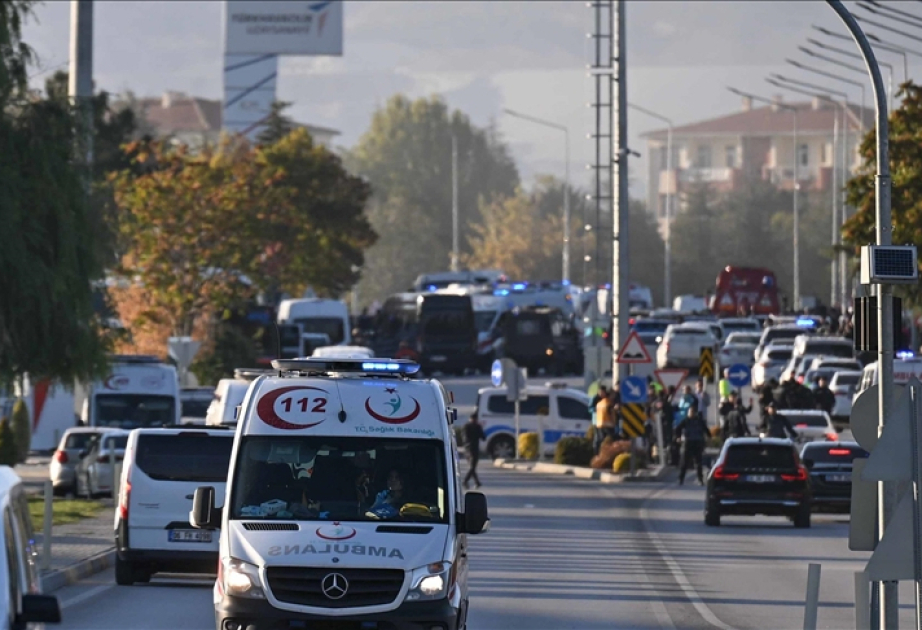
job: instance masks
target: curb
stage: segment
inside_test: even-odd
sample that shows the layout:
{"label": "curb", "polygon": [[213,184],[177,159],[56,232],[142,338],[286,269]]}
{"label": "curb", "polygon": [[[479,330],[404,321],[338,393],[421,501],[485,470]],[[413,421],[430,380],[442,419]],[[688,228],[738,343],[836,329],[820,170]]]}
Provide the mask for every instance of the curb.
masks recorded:
{"label": "curb", "polygon": [[113,566],[115,561],[116,551],[114,547],[84,559],[62,569],[51,571],[42,575],[41,579],[43,592],[50,593],[77,582],[83,579]]}
{"label": "curb", "polygon": [[546,474],[567,475],[583,479],[593,480],[608,484],[626,483],[648,481],[658,481],[668,472],[668,468],[658,466],[651,469],[645,469],[638,471],[635,477],[613,473],[601,470],[577,466],[572,466],[540,462],[497,459],[492,462],[495,467],[506,469]]}

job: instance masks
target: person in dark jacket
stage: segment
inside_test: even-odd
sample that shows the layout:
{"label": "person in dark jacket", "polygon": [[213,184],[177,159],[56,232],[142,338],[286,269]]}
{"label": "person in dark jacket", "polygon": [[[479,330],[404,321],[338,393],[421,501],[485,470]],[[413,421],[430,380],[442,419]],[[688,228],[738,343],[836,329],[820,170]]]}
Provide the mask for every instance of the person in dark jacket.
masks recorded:
{"label": "person in dark jacket", "polygon": [[783,439],[789,437],[792,439],[796,439],[798,435],[786,417],[778,412],[774,404],[770,404],[767,408],[768,413],[764,428],[768,437]]}
{"label": "person in dark jacket", "polygon": [[734,401],[734,408],[728,415],[726,434],[727,437],[742,437],[752,435],[748,425],[748,416],[751,412],[753,407],[751,398],[748,407],[743,405],[742,399],[737,396]]}
{"label": "person in dark jacket", "polygon": [[813,390],[813,394],[816,405],[817,408],[822,410],[829,414],[831,414],[835,404],[835,394],[830,390],[824,377],[820,377],[817,382],[817,387]]}
{"label": "person in dark jacket", "polygon": [[479,423],[478,413],[476,411],[471,414],[469,422],[464,427],[465,441],[468,449],[470,469],[464,479],[464,487],[468,489],[471,478],[473,478],[477,488],[482,486],[476,471],[480,455],[480,442],[485,440],[485,435],[482,427]]}
{"label": "person in dark jacket", "polygon": [[682,438],[682,448],[679,467],[679,484],[683,485],[688,463],[694,462],[698,483],[703,486],[704,481],[702,460],[708,434],[708,428],[705,420],[700,414],[695,404],[688,408],[687,415],[676,427],[676,434]]}

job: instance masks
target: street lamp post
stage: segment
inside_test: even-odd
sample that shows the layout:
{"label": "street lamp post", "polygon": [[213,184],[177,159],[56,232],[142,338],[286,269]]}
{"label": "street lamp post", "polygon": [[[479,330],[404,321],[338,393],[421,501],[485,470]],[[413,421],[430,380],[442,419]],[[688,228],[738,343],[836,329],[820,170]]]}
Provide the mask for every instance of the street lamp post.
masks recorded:
{"label": "street lamp post", "polygon": [[795,106],[779,103],[767,98],[757,96],[728,86],[728,90],[740,96],[747,97],[753,100],[780,107],[791,112],[793,120],[793,153],[794,160],[793,177],[794,181],[793,190],[793,275],[793,301],[795,308],[799,309],[801,296],[800,275],[799,230],[799,170],[797,110]]}
{"label": "street lamp post", "polygon": [[[871,33],[864,33],[870,41],[874,42],[874,46],[888,52],[901,55],[903,60],[903,68],[904,72],[903,77],[904,83],[908,78],[908,59],[907,55],[922,57],[922,53],[907,49],[890,43],[884,42],[878,37]],[[816,25],[812,25],[813,29],[831,38],[854,42],[851,38],[838,34]]]}
{"label": "street lamp post", "polygon": [[458,193],[458,166],[457,143],[456,135],[452,132],[452,225],[452,248],[451,271],[456,272],[460,271],[459,234],[459,216]]}
{"label": "street lamp post", "polygon": [[562,264],[562,283],[570,283],[570,197],[569,174],[569,133],[567,127],[563,125],[517,112],[509,109],[502,110],[508,115],[563,132],[565,141],[564,152],[564,166],[565,172],[564,176],[563,241]]}
{"label": "street lamp post", "polygon": [[[805,47],[801,46],[797,47],[806,54],[816,58],[859,73],[864,75],[865,71],[864,69],[839,61],[817,53]],[[807,41],[822,49],[837,53],[847,57],[861,60],[862,59],[859,55],[834,47],[824,44],[813,39],[808,39]],[[893,108],[893,87],[892,82],[894,69],[893,65],[879,60],[878,65],[888,68],[888,90],[891,112]]]}
{"label": "street lamp post", "polygon": [[855,86],[860,88],[861,92],[861,110],[859,118],[859,123],[862,133],[864,132],[865,93],[865,87],[863,83],[846,78],[841,76],[808,66],[794,60],[786,59],[786,62],[799,69],[814,73],[835,80]]}
{"label": "street lamp post", "polygon": [[667,185],[665,205],[666,225],[664,243],[664,304],[668,305],[672,303],[671,288],[671,235],[672,223],[674,216],[672,184],[673,168],[673,150],[672,146],[673,126],[671,119],[629,102],[628,107],[646,114],[667,124],[666,160],[667,180]]}

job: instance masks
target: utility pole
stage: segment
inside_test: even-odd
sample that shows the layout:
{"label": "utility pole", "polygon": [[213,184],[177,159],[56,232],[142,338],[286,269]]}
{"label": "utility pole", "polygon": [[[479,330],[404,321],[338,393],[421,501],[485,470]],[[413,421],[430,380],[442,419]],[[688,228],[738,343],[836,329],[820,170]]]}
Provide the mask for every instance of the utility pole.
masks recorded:
{"label": "utility pole", "polygon": [[614,89],[616,93],[615,121],[612,126],[615,131],[615,154],[613,158],[612,194],[614,202],[613,228],[613,246],[612,310],[614,319],[612,329],[612,381],[616,382],[627,376],[627,365],[617,363],[617,353],[628,337],[629,297],[628,219],[629,215],[627,124],[627,80],[625,26],[626,17],[624,0],[617,0],[612,31],[615,38],[615,76]]}
{"label": "utility pole", "polygon": [[93,86],[93,0],[71,0],[71,26],[68,95],[72,103],[77,109],[79,117],[77,147],[77,157],[84,164],[87,188],[92,178],[93,152],[93,113],[92,108]]}
{"label": "utility pole", "polygon": [[457,160],[457,141],[456,136],[452,133],[452,246],[451,271],[458,272],[460,267],[459,254],[459,219],[458,196],[458,179],[457,175],[458,171]]}
{"label": "utility pole", "polygon": [[831,201],[832,209],[832,236],[833,254],[830,266],[831,275],[830,296],[830,306],[834,306],[839,301],[838,278],[838,267],[839,257],[838,246],[840,241],[839,236],[838,198],[839,192],[838,171],[839,125],[839,112],[834,108],[834,117],[832,151],[832,197]]}
{"label": "utility pole", "polygon": [[570,269],[570,245],[571,223],[570,196],[570,180],[569,136],[567,128],[563,128],[565,139],[565,164],[564,187],[564,228],[562,260],[562,280],[563,284],[567,285],[571,282]]}

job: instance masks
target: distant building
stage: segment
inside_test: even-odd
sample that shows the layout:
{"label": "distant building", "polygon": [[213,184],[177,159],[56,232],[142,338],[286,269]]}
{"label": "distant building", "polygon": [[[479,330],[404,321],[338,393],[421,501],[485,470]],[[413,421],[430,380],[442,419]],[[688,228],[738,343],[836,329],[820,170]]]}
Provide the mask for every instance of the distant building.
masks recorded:
{"label": "distant building", "polygon": [[[840,143],[842,139],[842,107],[818,97],[811,102],[785,103],[776,96],[773,105],[754,107],[751,99],[744,97],[741,112],[673,128],[672,171],[667,170],[666,148],[667,130],[663,129],[645,134],[649,159],[648,188],[648,207],[662,224],[666,218],[666,195],[679,193],[672,205],[676,211],[681,211],[681,193],[697,182],[707,182],[719,191],[731,191],[738,188],[748,177],[770,181],[783,189],[793,189],[795,156],[797,160],[800,190],[830,190],[832,183],[832,171],[835,164],[841,164],[841,156],[833,157],[834,119],[839,118]],[[853,105],[848,108],[847,162],[850,174],[860,165],[858,149],[862,133],[861,108]],[[865,109],[863,129],[873,128],[873,111]],[[797,108],[797,148],[793,137],[793,115],[789,107]]]}
{"label": "distant building", "polygon": [[[216,142],[220,139],[222,124],[222,106],[221,101],[189,96],[179,92],[167,91],[159,98],[144,98],[136,99],[133,104],[137,111],[146,130],[159,138],[170,138],[196,149]],[[317,143],[331,150],[334,138],[341,132],[324,127],[294,123],[307,129]]]}

